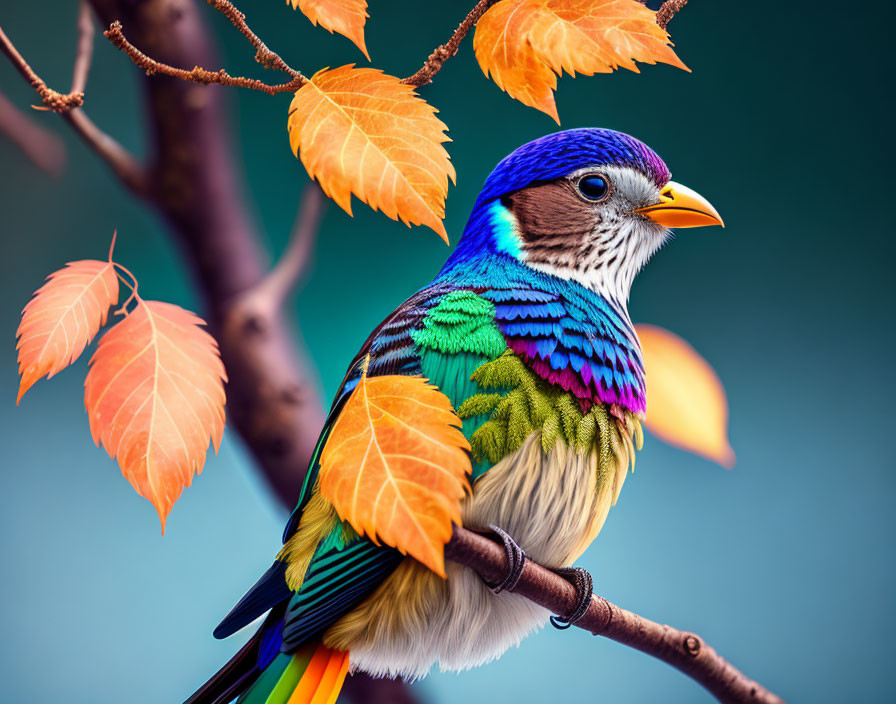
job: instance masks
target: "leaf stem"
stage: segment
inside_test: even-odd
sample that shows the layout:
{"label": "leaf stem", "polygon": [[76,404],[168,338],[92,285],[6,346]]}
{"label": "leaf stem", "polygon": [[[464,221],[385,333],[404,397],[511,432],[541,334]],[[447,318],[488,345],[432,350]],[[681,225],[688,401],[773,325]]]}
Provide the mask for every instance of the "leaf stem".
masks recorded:
{"label": "leaf stem", "polygon": [[[120,315],[127,316],[128,312],[127,307],[132,300],[140,300],[138,293],[138,281],[135,275],[128,269],[117,262],[112,261],[111,257],[112,253],[110,248],[110,262],[113,266],[120,281],[126,285],[131,291],[130,295],[121,305],[117,311],[115,311],[115,315]],[[113,236],[113,247],[115,242],[115,236]],[[124,275],[128,276],[130,281],[126,279]]]}

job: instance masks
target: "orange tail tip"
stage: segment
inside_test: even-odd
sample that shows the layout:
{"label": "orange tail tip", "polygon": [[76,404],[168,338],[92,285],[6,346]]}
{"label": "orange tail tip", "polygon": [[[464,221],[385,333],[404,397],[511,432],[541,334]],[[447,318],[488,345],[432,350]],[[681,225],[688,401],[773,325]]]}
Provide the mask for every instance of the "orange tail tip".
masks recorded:
{"label": "orange tail tip", "polygon": [[316,649],[296,688],[289,699],[287,704],[335,704],[344,682],[347,673],[349,662],[349,655],[348,651],[333,650],[321,644]]}

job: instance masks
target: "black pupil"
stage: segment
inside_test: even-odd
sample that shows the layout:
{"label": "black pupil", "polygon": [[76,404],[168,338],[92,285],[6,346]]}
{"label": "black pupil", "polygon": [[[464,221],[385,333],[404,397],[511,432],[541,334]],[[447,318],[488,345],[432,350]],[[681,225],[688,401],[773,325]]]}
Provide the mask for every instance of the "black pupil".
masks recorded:
{"label": "black pupil", "polygon": [[606,181],[602,176],[593,175],[581,178],[578,183],[578,188],[583,196],[591,200],[598,200],[605,196],[608,190],[608,185]]}

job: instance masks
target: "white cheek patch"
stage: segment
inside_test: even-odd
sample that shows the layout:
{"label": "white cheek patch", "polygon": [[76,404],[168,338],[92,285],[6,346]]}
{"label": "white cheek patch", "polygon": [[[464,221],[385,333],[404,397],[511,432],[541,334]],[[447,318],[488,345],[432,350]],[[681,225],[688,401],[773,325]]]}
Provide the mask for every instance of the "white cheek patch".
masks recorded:
{"label": "white cheek patch", "polygon": [[627,302],[633,280],[639,271],[668,238],[670,231],[648,219],[632,213],[638,208],[659,201],[659,191],[656,185],[642,173],[632,168],[613,166],[602,166],[582,169],[570,174],[571,180],[588,173],[604,174],[612,184],[613,192],[605,207],[607,216],[603,224],[597,224],[592,236],[592,245],[588,254],[570,265],[564,265],[530,262],[530,266],[562,278],[574,280],[606,298],[623,305]]}

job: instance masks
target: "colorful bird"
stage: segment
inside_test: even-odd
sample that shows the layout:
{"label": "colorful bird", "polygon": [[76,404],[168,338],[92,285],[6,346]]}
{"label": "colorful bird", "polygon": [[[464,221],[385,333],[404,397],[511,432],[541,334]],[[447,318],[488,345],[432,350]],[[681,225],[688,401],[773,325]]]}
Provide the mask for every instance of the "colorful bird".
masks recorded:
{"label": "colorful bird", "polygon": [[320,492],[320,458],[351,393],[363,376],[422,375],[451,401],[470,445],[472,492],[462,500],[463,526],[498,532],[512,553],[511,567],[521,565],[523,552],[541,564],[576,578],[583,607],[591,596],[590,577],[568,569],[597,535],[618,495],[641,440],[640,420],[645,410],[645,377],[639,342],[626,308],[633,277],[670,236],[670,228],[722,224],[719,214],[702,196],[672,181],[664,163],[650,148],[628,135],[605,129],[575,129],[549,135],[522,146],[500,162],[485,182],[458,246],[433,281],[402,304],[370,336],[351,365],[332,406],[276,561],[215,630],[215,637],[225,638],[267,612],[263,625],[239,653],[188,700],[188,704],[222,704],[237,698],[240,704],[333,704],[349,667],[376,675],[419,678],[437,663],[444,669],[460,670],[487,663],[549,620],[548,611],[509,591],[516,569],[500,585],[487,585],[472,571],[448,562],[445,579],[399,550],[358,535]]}

